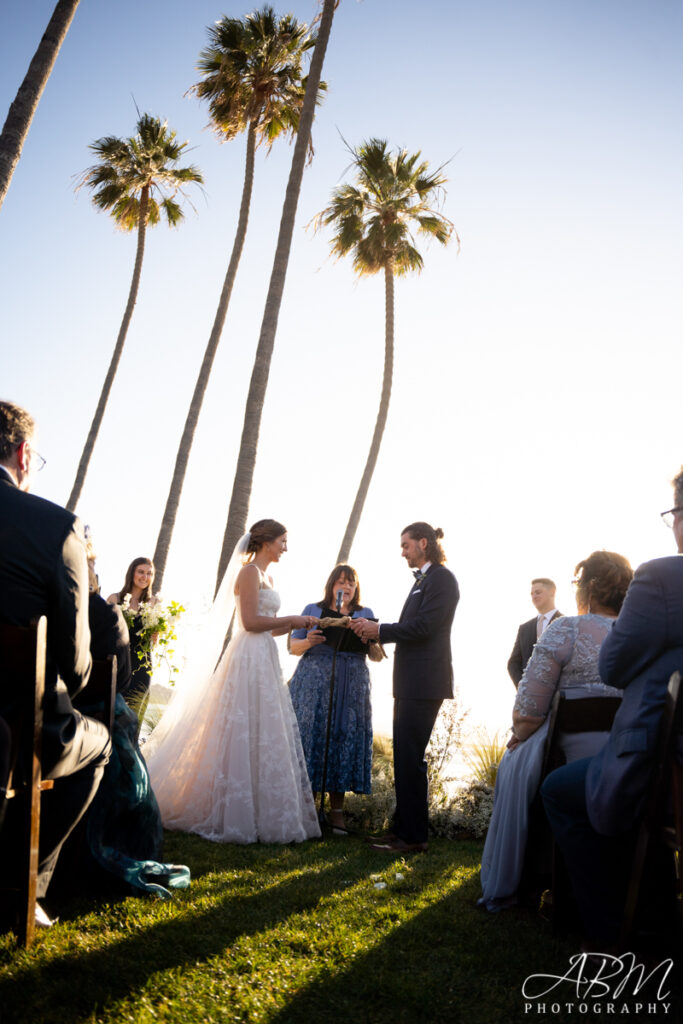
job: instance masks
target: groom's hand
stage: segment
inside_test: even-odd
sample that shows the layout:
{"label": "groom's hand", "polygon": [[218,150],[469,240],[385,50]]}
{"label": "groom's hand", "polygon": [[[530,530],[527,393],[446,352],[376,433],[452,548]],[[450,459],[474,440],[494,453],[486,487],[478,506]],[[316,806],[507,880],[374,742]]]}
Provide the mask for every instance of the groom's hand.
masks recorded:
{"label": "groom's hand", "polygon": [[350,627],[356,635],[366,642],[377,639],[379,635],[379,623],[363,618],[360,618],[351,620]]}

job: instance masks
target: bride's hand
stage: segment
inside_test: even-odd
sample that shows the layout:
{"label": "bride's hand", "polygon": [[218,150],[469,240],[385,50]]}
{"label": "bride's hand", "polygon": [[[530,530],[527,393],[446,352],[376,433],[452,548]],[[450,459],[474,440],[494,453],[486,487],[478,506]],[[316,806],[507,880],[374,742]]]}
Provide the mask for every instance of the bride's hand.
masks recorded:
{"label": "bride's hand", "polygon": [[319,620],[317,617],[309,615],[292,615],[290,618],[290,628],[295,629],[304,629],[309,630],[318,624]]}

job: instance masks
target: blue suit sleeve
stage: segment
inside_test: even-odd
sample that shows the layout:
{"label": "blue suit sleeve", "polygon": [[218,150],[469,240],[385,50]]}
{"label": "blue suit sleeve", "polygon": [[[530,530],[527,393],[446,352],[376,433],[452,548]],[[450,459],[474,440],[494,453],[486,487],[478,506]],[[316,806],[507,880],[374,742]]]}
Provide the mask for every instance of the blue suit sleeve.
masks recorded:
{"label": "blue suit sleeve", "polygon": [[414,615],[400,623],[380,624],[379,637],[381,642],[422,642],[437,633],[452,617],[459,599],[459,591],[457,581],[451,572],[442,572],[430,579],[425,588],[424,596]]}
{"label": "blue suit sleeve", "polygon": [[627,593],[620,613],[611,631],[606,638],[601,648],[599,660],[600,676],[605,684],[624,689],[667,648],[667,635],[664,594],[661,582],[652,563],[646,563],[636,571]]}

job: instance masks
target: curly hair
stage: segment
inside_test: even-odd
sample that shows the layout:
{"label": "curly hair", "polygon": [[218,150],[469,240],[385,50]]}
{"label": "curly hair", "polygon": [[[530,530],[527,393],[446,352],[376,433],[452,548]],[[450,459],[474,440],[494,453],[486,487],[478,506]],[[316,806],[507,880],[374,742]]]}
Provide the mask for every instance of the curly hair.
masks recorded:
{"label": "curly hair", "polygon": [[23,408],[6,401],[0,401],[0,462],[5,462],[10,458],[22,442],[32,439],[35,432],[35,422],[32,416]]}
{"label": "curly hair", "polygon": [[443,564],[446,560],[446,556],[443,548],[439,541],[443,538],[444,534],[442,528],[433,528],[427,522],[418,521],[407,526],[401,531],[401,535],[408,533],[413,540],[427,539],[427,544],[425,555],[426,561],[436,564]]}
{"label": "curly hair", "polygon": [[588,608],[592,597],[604,607],[618,614],[633,576],[633,571],[627,559],[618,553],[600,550],[594,552],[585,559],[578,563],[575,570],[575,579],[577,603],[581,608]]}
{"label": "curly hair", "polygon": [[683,465],[678,473],[672,482],[674,489],[674,496],[675,506],[679,507],[683,506]]}

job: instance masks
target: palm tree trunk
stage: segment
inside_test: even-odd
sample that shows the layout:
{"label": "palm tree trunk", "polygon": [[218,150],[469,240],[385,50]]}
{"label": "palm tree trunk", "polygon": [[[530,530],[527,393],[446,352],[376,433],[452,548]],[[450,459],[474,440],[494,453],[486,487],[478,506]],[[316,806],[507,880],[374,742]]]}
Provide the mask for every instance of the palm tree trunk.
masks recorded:
{"label": "palm tree trunk", "polygon": [[154,554],[155,574],[155,585],[160,591],[162,583],[193,440],[217,349],[221,336],[246,236],[253,185],[256,137],[256,125],[250,121],[247,137],[247,143],[244,182],[238,223],[232,251],[213,326],[196,383],[178,450],[172,479]]}
{"label": "palm tree trunk", "polygon": [[149,186],[144,186],[141,192],[140,199],[136,259],[127,303],[114,350],[101,392],[97,407],[81,457],[72,490],[66,506],[69,511],[74,512],[80,497],[92,454],[120,360],[138,293],[144,253],[149,195]]}
{"label": "palm tree trunk", "polygon": [[250,381],[239,452],[216,580],[216,592],[219,587],[234,547],[246,528],[261,420],[281,304],[294,230],[294,224],[318,94],[318,89],[337,0],[324,0],[317,40],[313,51],[294,150],[273,264],[258,344]]}
{"label": "palm tree trunk", "polygon": [[26,75],[9,110],[0,138],[0,208],[8,189],[38,104],[80,0],[58,0],[49,23],[30,64]]}
{"label": "palm tree trunk", "polygon": [[385,353],[383,379],[380,403],[374,432],[366,464],[337,558],[337,564],[348,562],[352,545],[358,526],[376,464],[387,418],[392,385],[394,350],[394,280],[393,265],[390,261],[385,267]]}

